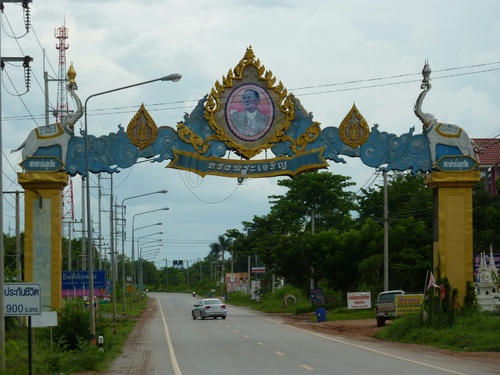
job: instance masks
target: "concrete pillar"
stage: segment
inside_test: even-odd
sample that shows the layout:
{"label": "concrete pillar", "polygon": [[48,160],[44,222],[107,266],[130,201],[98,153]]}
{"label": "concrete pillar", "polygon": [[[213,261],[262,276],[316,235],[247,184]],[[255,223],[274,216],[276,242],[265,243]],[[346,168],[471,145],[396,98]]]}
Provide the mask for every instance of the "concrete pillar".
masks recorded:
{"label": "concrete pillar", "polygon": [[42,311],[58,310],[61,306],[62,284],[62,191],[68,183],[69,177],[65,172],[30,172],[28,173],[18,173],[18,180],[25,191],[25,243],[24,250],[25,272],[25,281],[40,283],[42,288]]}
{"label": "concrete pillar", "polygon": [[425,182],[430,188],[434,189],[434,209],[435,213],[434,220],[433,261],[434,270],[440,267],[442,277],[446,276],[450,283],[451,287],[459,289],[459,300],[463,302],[466,291],[466,283],[469,281],[473,282],[473,219],[472,190],[480,180],[480,171],[467,171],[463,172],[455,171],[453,172],[433,172],[426,175]]}

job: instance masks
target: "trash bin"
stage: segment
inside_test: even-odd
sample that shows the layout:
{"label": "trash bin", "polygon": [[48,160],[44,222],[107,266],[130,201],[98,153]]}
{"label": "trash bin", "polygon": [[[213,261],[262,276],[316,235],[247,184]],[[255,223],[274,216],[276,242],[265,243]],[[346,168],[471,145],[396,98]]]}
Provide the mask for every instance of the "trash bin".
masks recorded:
{"label": "trash bin", "polygon": [[316,312],[317,322],[323,322],[327,320],[326,317],[326,312],[325,308],[319,308],[315,310],[317,311]]}

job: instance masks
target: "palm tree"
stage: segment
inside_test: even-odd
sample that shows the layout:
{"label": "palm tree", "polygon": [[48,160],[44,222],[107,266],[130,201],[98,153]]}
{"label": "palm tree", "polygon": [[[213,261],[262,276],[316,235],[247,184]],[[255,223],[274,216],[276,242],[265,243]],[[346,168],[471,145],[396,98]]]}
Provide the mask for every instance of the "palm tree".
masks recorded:
{"label": "palm tree", "polygon": [[218,259],[220,253],[222,262],[221,274],[223,278],[223,280],[221,288],[221,294],[224,295],[225,276],[224,269],[224,254],[228,249],[230,245],[231,247],[231,240],[222,235],[218,235],[218,242],[212,243],[208,246],[210,246],[210,251],[209,256],[215,256],[217,260]]}

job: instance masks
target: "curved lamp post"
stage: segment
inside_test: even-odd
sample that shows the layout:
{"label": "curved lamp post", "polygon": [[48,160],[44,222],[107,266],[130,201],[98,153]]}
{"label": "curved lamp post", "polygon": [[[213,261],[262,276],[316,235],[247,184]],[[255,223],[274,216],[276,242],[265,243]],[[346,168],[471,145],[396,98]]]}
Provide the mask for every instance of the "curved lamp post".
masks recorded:
{"label": "curved lamp post", "polygon": [[[137,240],[137,247],[139,251],[139,256],[138,261],[139,259],[138,270],[138,282],[140,294],[140,297],[142,294],[142,280],[141,276],[142,270],[142,261],[141,257],[142,251],[142,247],[143,243],[140,247],[139,245],[140,239],[156,235],[160,235],[164,233],[162,232],[155,232],[157,233],[153,233],[139,237]],[[147,244],[154,243],[159,241],[163,241],[160,239],[156,239],[158,240],[154,240],[144,243]],[[158,246],[160,245],[155,245]]]}
{"label": "curved lamp post", "polygon": [[125,227],[125,208],[124,204],[126,200],[128,200],[146,196],[156,194],[165,194],[168,192],[166,189],[134,196],[128,197],[122,200],[121,206],[122,214],[122,256],[123,260],[122,267],[122,278],[123,300],[123,317],[127,316],[126,315],[126,290],[125,267],[125,242],[126,238]]}
{"label": "curved lamp post", "polygon": [[[132,277],[131,284],[132,286],[130,296],[130,304],[131,310],[133,307],[134,290],[135,284],[135,265],[131,260],[131,269]],[[154,226],[161,225],[162,225],[162,221],[157,223],[151,224],[143,226],[133,229],[132,234],[132,249],[134,246],[134,232],[137,230],[143,229]],[[125,304],[125,299],[124,302]]]}
{"label": "curved lamp post", "polygon": [[[106,94],[115,92],[159,81],[169,81],[178,82],[182,77],[182,75],[175,73],[159,78],[143,82],[117,88],[90,95],[85,101],[84,108],[84,128],[85,142],[86,164],[85,169],[86,189],[86,204],[87,224],[88,228],[91,228],[92,222],[91,223],[90,187],[90,152],[88,132],[87,109],[88,101],[92,98]],[[89,306],[90,324],[90,338],[91,344],[96,345],[96,336],[95,317],[93,301],[94,295],[93,270],[93,257],[91,253],[88,260],[89,288],[89,298],[90,302]],[[91,247],[91,232],[89,229],[87,242]],[[92,246],[89,252],[93,252]]]}
{"label": "curved lamp post", "polygon": [[143,269],[143,259],[144,259],[148,256],[153,257],[155,257],[160,253],[161,249],[159,248],[165,245],[161,243],[155,243],[158,241],[154,241],[151,243],[144,243],[149,245],[145,248],[144,250],[142,245],[141,244],[139,255],[139,286],[142,296],[142,291],[144,286]]}
{"label": "curved lamp post", "polygon": [[168,207],[164,207],[159,209],[151,210],[135,214],[132,219],[132,250],[131,254],[132,268],[132,281],[135,286],[135,266],[134,268],[135,260],[134,237],[134,234],[135,230],[142,229],[140,228],[135,229],[135,217],[137,216],[146,214],[160,211],[165,210],[165,211],[170,209]]}

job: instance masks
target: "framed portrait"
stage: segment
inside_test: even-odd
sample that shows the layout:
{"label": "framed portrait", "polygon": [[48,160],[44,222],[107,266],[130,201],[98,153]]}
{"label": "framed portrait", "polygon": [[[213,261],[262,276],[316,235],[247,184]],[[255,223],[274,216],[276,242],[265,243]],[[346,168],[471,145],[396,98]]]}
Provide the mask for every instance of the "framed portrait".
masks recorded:
{"label": "framed portrait", "polygon": [[270,71],[266,71],[254,54],[251,48],[248,48],[244,57],[237,66],[224,77],[221,83],[217,82],[209,95],[205,104],[205,111],[204,115],[210,126],[216,132],[218,140],[224,141],[228,148],[244,158],[249,159],[280,141],[295,115],[292,101],[282,83],[277,81]]}
{"label": "framed portrait", "polygon": [[260,139],[271,129],[274,121],[274,104],[269,94],[261,87],[252,83],[248,83],[240,86],[232,91],[228,98],[225,109],[225,117],[229,128],[234,135],[242,140],[253,141]]}

